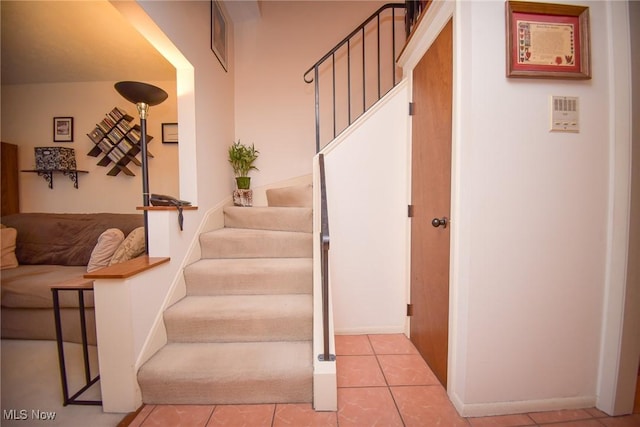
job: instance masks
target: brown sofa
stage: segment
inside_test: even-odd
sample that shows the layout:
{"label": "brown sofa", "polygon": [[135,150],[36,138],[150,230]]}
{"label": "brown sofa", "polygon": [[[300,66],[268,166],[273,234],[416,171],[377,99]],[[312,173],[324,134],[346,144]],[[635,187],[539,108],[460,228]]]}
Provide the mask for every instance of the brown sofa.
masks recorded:
{"label": "brown sofa", "polygon": [[[126,236],[135,229],[143,226],[143,216],[139,214],[119,214],[107,213],[85,214],[27,213],[20,213],[1,217],[2,226],[17,229],[15,253],[19,267],[1,270],[1,338],[55,340],[55,331],[51,285],[72,281],[79,283],[87,282],[82,277],[87,271],[87,266],[99,237],[108,229],[117,228]],[[64,341],[80,342],[80,334],[77,292],[65,291],[59,293]],[[95,344],[95,325],[92,292],[87,292],[85,300],[89,341]]]}

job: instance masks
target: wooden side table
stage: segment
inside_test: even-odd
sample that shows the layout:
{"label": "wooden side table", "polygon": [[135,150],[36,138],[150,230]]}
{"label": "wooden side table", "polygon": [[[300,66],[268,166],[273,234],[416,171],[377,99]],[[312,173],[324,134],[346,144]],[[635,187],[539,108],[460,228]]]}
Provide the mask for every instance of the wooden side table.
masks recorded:
{"label": "wooden side table", "polygon": [[[57,345],[63,395],[63,407],[69,404],[84,405],[102,405],[102,400],[82,400],[78,398],[100,379],[99,373],[96,377],[91,378],[91,374],[88,347],[85,306],[84,296],[85,292],[93,292],[93,280],[82,278],[58,284],[51,287],[53,299],[53,307],[55,320],[56,336]],[[79,307],[79,318],[80,322],[84,367],[85,385],[70,397],[69,394],[64,351],[64,346],[59,298],[59,291],[77,291]]]}

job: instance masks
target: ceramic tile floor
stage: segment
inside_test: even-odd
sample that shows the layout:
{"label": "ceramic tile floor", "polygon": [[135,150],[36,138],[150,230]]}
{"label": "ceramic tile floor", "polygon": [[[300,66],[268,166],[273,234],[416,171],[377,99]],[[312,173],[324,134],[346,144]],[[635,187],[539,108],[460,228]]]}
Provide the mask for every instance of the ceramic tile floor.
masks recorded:
{"label": "ceramic tile floor", "polygon": [[309,404],[215,405],[146,405],[130,423],[129,427],[176,426],[192,427],[239,426],[255,427],[266,426],[278,427],[329,426],[347,427],[352,426],[362,427],[379,426],[505,427],[528,426],[563,427],[640,427],[640,405],[636,405],[636,413],[623,417],[610,417],[595,409],[586,409],[544,412],[481,418],[463,418],[459,416],[447,396],[445,391],[410,341],[403,334],[376,335],[336,336],[338,396],[338,412],[314,412]]}

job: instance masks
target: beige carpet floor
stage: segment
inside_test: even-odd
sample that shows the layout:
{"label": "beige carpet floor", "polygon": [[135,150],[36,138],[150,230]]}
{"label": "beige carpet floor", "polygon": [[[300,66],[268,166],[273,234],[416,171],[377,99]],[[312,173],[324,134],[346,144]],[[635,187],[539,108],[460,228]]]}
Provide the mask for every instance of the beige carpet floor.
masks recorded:
{"label": "beige carpet floor", "polygon": [[[1,406],[0,423],[1,427],[44,425],[48,426],[83,427],[87,426],[104,427],[117,426],[126,414],[103,413],[101,406],[70,405],[64,407],[62,403],[62,393],[57,349],[55,341],[7,340],[2,339],[0,344],[1,366]],[[77,344],[65,343],[65,354],[70,394],[74,394],[84,383],[84,378],[81,346]],[[84,399],[100,399],[99,381],[81,397]],[[92,369],[98,366],[95,346],[90,351]],[[38,419],[38,410],[41,415],[55,413],[55,418],[46,420]],[[14,418],[26,418],[21,420]]]}

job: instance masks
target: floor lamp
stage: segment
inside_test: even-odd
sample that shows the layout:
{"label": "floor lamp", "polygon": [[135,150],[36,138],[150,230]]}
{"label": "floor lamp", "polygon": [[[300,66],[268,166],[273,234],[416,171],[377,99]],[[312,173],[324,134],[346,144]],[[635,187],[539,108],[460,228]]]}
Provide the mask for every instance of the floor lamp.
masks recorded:
{"label": "floor lamp", "polygon": [[[143,201],[143,206],[148,208],[149,204],[148,160],[147,147],[146,119],[148,115],[149,107],[160,104],[167,99],[168,95],[164,90],[152,85],[140,82],[126,81],[115,83],[115,90],[123,97],[130,102],[135,103],[140,116],[141,138],[142,185]],[[145,242],[145,253],[149,254],[148,229],[148,212],[145,208],[143,214],[144,220]]]}

